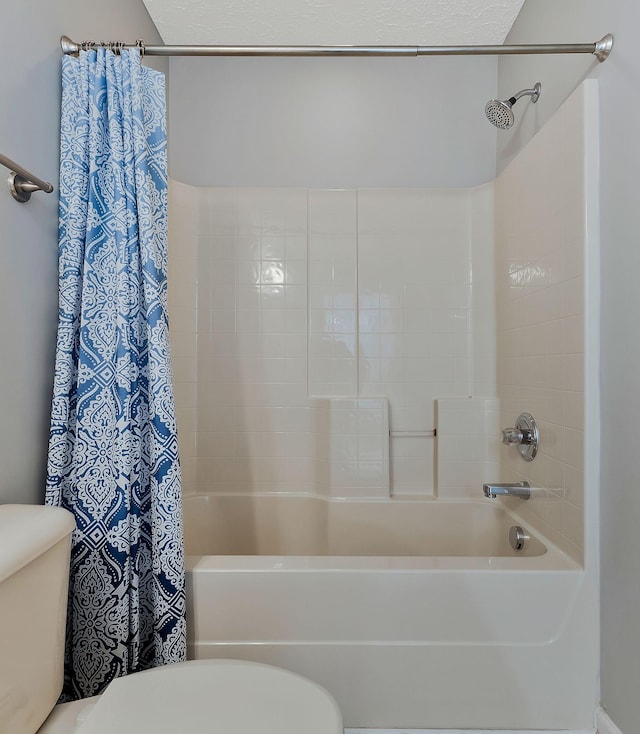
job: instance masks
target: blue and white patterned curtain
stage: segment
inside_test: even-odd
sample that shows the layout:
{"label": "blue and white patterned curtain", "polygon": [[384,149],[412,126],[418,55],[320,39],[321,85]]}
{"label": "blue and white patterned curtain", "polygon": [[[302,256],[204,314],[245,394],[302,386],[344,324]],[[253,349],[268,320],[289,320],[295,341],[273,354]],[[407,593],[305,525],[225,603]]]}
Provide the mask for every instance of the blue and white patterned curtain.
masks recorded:
{"label": "blue and white patterned curtain", "polygon": [[78,59],[64,56],[61,137],[59,261],[59,325],[47,479],[46,504],[63,506],[75,515],[77,529],[73,535],[63,701],[98,694],[115,676],[186,659],[185,603],[180,470],[169,352],[167,310],[167,197],[165,96],[163,75],[142,65],[139,50],[126,50],[119,56],[108,50],[82,51]]}

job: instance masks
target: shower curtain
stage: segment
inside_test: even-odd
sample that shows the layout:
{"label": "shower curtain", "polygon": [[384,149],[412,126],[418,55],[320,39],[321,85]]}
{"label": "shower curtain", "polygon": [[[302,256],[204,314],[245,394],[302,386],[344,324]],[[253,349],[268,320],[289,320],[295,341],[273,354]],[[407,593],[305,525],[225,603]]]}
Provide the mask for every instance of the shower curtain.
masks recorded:
{"label": "shower curtain", "polygon": [[61,133],[59,252],[59,322],[45,503],[65,507],[75,515],[76,525],[72,546],[63,701],[98,694],[116,676],[187,658],[180,471],[168,341],[166,266],[167,175],[164,75],[142,66],[139,49],[123,50],[121,56],[103,48],[81,52],[79,59],[64,56]]}

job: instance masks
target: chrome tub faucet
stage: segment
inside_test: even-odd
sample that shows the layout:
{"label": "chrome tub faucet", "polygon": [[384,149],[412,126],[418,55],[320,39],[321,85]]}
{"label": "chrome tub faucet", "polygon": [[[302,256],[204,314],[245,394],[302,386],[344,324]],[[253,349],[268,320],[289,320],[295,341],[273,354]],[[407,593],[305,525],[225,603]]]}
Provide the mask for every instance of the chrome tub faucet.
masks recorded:
{"label": "chrome tub faucet", "polygon": [[514,483],[489,483],[483,484],[483,492],[485,497],[494,499],[497,495],[518,497],[522,499],[529,499],[531,495],[530,484],[526,481]]}

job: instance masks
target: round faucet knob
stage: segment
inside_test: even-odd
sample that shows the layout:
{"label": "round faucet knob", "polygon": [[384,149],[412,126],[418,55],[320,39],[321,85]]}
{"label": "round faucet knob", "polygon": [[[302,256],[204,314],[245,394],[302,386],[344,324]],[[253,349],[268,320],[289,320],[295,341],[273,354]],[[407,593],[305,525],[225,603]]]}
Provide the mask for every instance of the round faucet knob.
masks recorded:
{"label": "round faucet knob", "polygon": [[520,455],[527,461],[532,461],[536,455],[539,443],[539,432],[534,418],[528,413],[521,413],[516,420],[515,427],[511,427],[507,428],[502,431],[502,442],[509,446],[517,446]]}
{"label": "round faucet knob", "polygon": [[507,428],[502,430],[502,442],[508,446],[512,446],[521,445],[525,437],[522,431],[517,428]]}

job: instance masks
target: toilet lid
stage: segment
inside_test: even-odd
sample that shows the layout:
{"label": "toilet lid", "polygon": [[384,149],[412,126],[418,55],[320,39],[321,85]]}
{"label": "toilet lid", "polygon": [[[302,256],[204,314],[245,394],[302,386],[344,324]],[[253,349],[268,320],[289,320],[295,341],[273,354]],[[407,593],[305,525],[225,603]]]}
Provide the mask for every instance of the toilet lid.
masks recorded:
{"label": "toilet lid", "polygon": [[342,720],[337,704],[325,689],[298,675],[272,666],[236,660],[202,660],[175,664],[130,675],[112,682],[78,730],[78,734],[136,734],[143,732],[157,734],[342,734]]}

